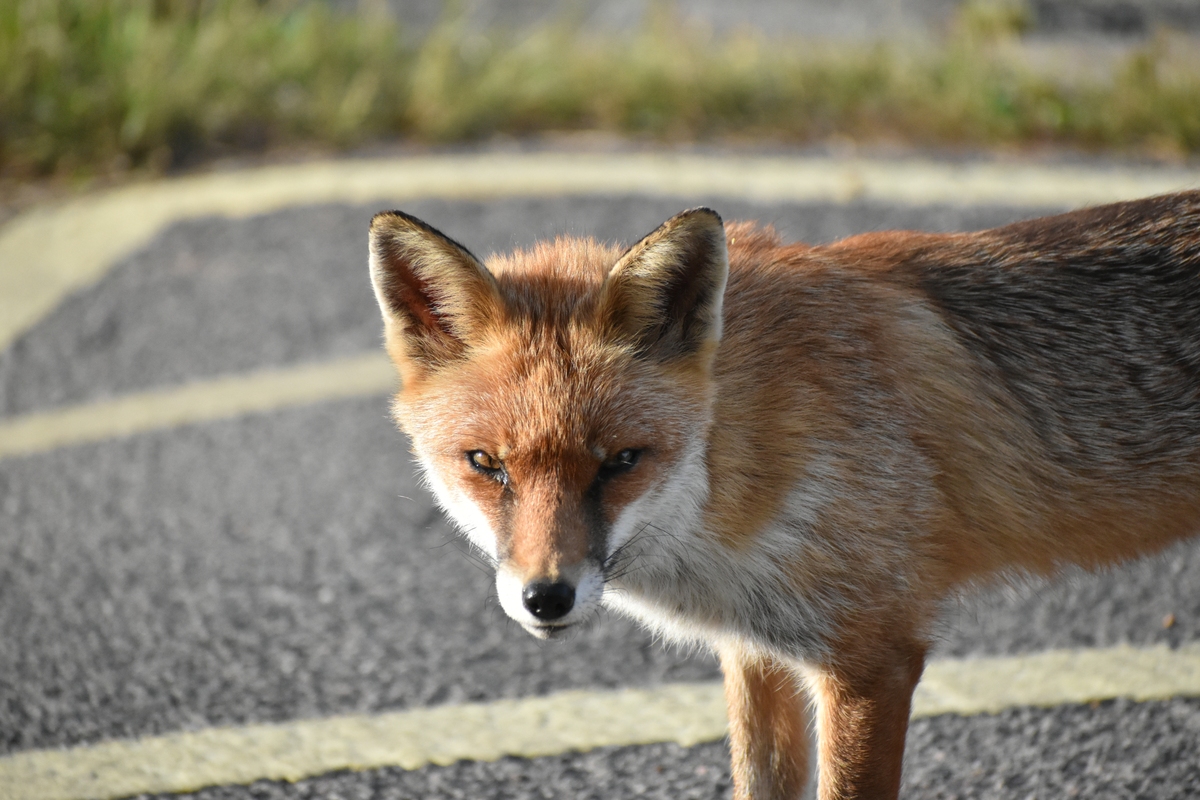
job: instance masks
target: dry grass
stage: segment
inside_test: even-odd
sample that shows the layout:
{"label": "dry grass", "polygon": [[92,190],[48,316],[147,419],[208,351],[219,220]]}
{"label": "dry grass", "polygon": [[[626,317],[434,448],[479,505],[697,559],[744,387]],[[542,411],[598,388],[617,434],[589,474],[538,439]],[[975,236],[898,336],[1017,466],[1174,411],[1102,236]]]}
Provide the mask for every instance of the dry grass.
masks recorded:
{"label": "dry grass", "polygon": [[972,5],[939,47],[824,47],[748,34],[721,37],[681,28],[665,14],[633,35],[589,34],[563,23],[519,33],[474,34],[451,19],[417,42],[373,3],[362,2],[356,14],[336,14],[323,3],[300,0],[0,0],[0,174],[19,177],[113,172],[135,167],[158,169],[214,154],[302,143],[338,148],[387,139],[451,142],[559,130],[601,130],[676,141],[765,136],[778,141],[808,142],[833,136],[931,146],[950,144],[977,147],[1037,144],[1189,156],[1200,153],[1200,61],[1162,37],[1134,54],[1113,74],[1067,81],[1050,69],[1029,67],[1016,40],[1023,20],[1019,7],[982,1]]}

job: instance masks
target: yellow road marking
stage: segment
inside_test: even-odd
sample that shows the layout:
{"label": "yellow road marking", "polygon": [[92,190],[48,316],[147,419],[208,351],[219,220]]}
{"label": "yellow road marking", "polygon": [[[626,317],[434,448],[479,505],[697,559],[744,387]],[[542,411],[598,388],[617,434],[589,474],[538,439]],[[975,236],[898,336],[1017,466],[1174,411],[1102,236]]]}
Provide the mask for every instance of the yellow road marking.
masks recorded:
{"label": "yellow road marking", "polygon": [[1162,646],[1146,648],[1120,647],[1101,649],[1060,650],[1022,656],[935,661],[927,669],[915,697],[914,716],[930,716],[949,713],[964,715],[997,712],[1009,707],[1026,706],[1048,707],[1072,703],[1076,704],[1121,697],[1142,701],[1166,699],[1177,696],[1200,696],[1200,644],[1191,644],[1175,650]]}
{"label": "yellow road marking", "polygon": [[[13,800],[112,800],[137,794],[193,791],[208,786],[246,784],[259,780],[298,780],[338,770],[359,770],[389,766],[412,769],[464,760],[494,760],[504,756],[539,757],[602,747],[674,742],[687,746],[724,737],[727,723],[719,684],[705,683],[610,691],[568,691],[545,697],[419,709],[369,716],[349,716],[237,728],[221,728],[60,750],[30,751],[0,758],[0,796]],[[933,661],[915,696],[914,717],[992,712],[1015,706],[1050,706],[1126,697],[1141,701],[1200,695],[1200,644],[1173,651],[1163,647],[1056,651],[1016,657]]]}
{"label": "yellow road marking", "polygon": [[26,454],[136,433],[298,405],[389,391],[398,384],[395,371],[382,353],[325,363],[311,364],[219,378],[166,389],[154,390],[74,407],[38,412],[0,421],[0,457]]}
{"label": "yellow road marking", "polygon": [[0,229],[0,351],[51,310],[66,294],[98,279],[115,261],[140,247],[171,221],[206,215],[247,216],[287,207],[328,202],[401,202],[420,197],[469,198],[509,196],[630,193],[680,196],[685,204],[706,197],[745,198],[762,201],[846,200],[860,198],[903,203],[999,203],[1021,205],[1084,205],[1154,194],[1200,185],[1200,171],[1177,169],[1109,169],[1021,164],[952,164],[920,160],[890,161],[850,159],[735,157],[671,154],[541,154],[486,154],[324,162],[203,175],[127,187],[21,215]]}

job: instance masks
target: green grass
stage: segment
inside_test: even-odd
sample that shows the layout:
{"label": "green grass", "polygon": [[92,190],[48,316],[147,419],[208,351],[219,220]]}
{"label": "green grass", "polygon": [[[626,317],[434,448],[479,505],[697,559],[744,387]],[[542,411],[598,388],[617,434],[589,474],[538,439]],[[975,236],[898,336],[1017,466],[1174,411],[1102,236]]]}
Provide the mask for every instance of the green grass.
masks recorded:
{"label": "green grass", "polygon": [[133,168],[160,169],[210,155],[291,145],[344,148],[379,140],[457,142],[557,130],[599,130],[670,141],[767,138],[800,143],[837,137],[925,146],[1009,147],[1035,144],[1189,156],[1200,153],[1200,63],[1173,52],[1164,38],[1150,44],[1109,76],[1068,81],[1024,65],[1014,43],[1023,21],[1019,7],[983,1],[971,6],[939,47],[824,47],[748,34],[720,37],[682,28],[664,13],[633,35],[586,34],[565,23],[520,33],[472,33],[451,19],[418,42],[374,4],[362,2],[356,14],[338,14],[323,4],[293,0],[0,0],[0,176],[27,177],[105,173]]}

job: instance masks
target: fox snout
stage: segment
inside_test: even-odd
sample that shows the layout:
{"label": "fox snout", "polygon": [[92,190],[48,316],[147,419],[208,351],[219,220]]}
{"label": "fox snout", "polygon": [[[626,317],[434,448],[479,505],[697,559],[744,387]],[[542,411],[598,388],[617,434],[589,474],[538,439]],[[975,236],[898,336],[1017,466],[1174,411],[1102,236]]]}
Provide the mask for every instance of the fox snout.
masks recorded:
{"label": "fox snout", "polygon": [[496,586],[501,606],[509,616],[531,634],[539,638],[548,639],[562,634],[568,629],[589,619],[598,608],[604,586],[603,577],[598,565],[586,562],[553,578],[545,575],[535,574],[524,576],[510,563],[501,564],[497,571]]}
{"label": "fox snout", "polygon": [[522,600],[525,608],[536,618],[545,622],[553,622],[566,616],[571,610],[574,604],[575,596],[575,587],[564,581],[551,582],[537,581],[526,586],[522,593]]}

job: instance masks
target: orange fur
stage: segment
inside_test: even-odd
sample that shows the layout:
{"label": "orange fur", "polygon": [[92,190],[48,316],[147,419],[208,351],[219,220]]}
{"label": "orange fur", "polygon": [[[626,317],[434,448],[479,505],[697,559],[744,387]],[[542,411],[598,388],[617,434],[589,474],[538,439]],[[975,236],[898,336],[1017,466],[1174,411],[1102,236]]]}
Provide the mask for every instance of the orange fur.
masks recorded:
{"label": "orange fur", "polygon": [[739,779],[735,791],[735,800],[762,800],[766,798],[795,798],[801,795],[809,780],[808,710],[806,698],[792,671],[784,664],[767,656],[757,656],[731,650],[722,653],[721,663],[725,679],[725,691],[729,713],[732,771]]}
{"label": "orange fur", "polygon": [[535,635],[552,637],[594,613],[603,600],[674,637],[707,641],[723,653],[737,797],[788,798],[802,792],[808,770],[806,691],[816,705],[819,789],[822,799],[896,796],[910,705],[940,603],[956,587],[1016,571],[1050,575],[1067,563],[1093,567],[1151,552],[1198,530],[1200,505],[1200,192],[1094,209],[973,234],[877,233],[821,247],[782,244],[772,231],[744,223],[723,227],[715,213],[701,209],[678,215],[627,251],[565,238],[482,264],[453,240],[398,212],[377,216],[372,229],[372,273],[390,351],[404,381],[394,409],[442,504],[498,566],[498,588],[505,610]]}

